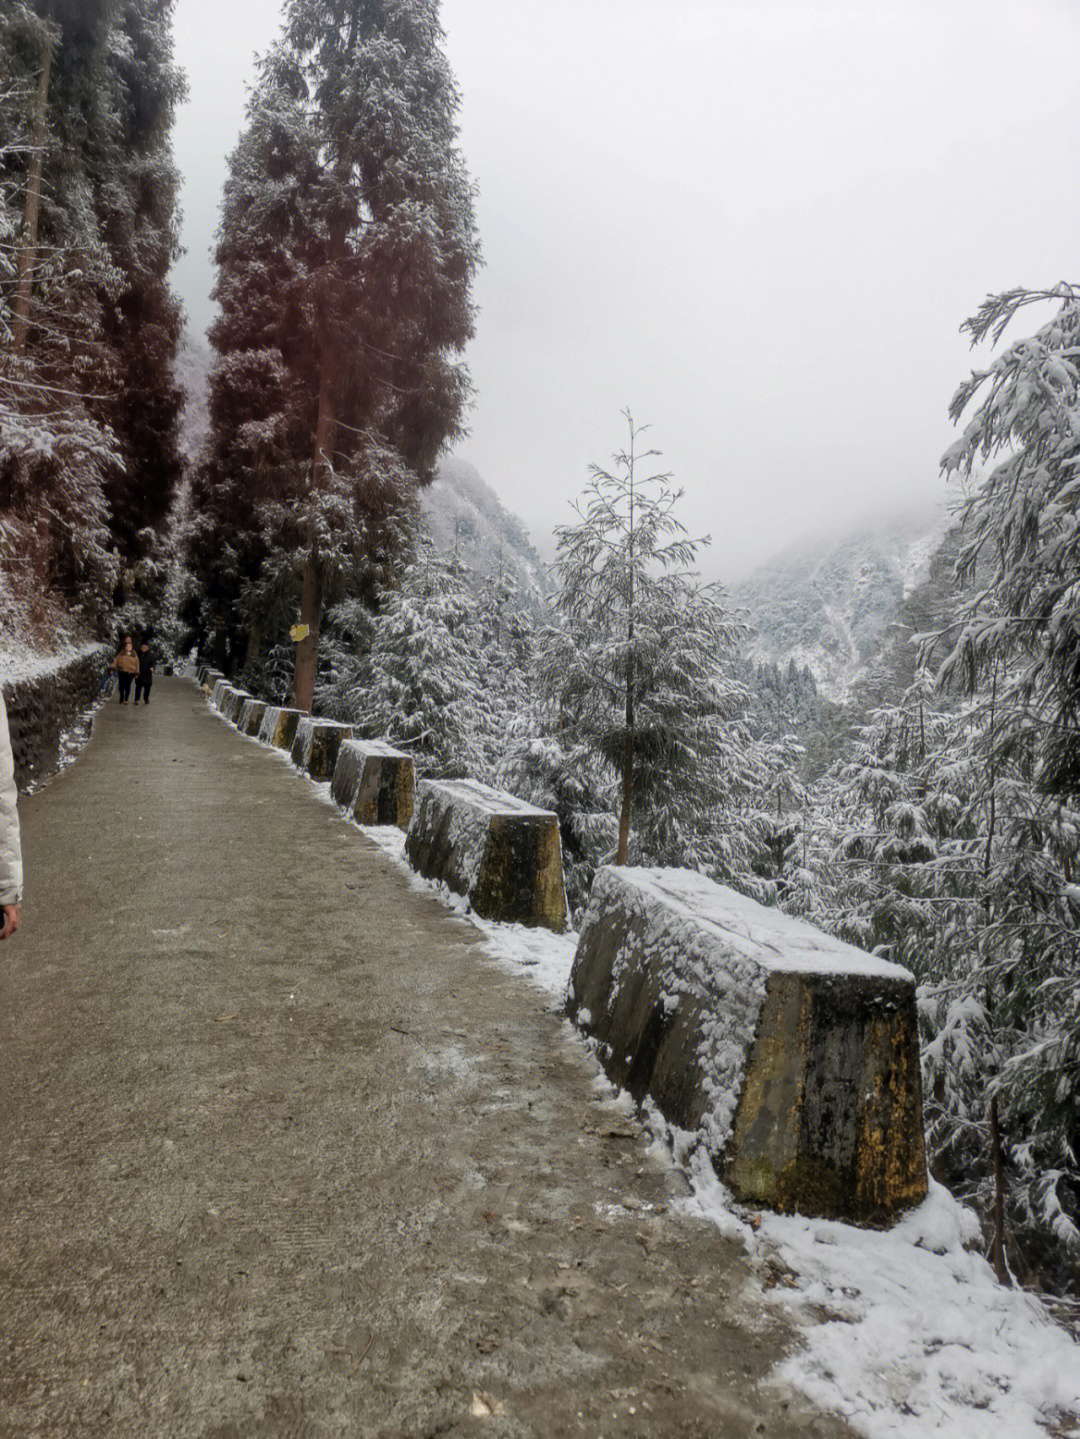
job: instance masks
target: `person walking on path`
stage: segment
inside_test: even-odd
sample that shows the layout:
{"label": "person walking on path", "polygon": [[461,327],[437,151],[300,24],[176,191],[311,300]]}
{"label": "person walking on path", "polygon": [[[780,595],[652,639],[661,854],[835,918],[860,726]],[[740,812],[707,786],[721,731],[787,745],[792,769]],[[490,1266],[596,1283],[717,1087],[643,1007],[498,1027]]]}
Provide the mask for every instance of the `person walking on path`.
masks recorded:
{"label": "person walking on path", "polygon": [[144,641],[141,645],[138,655],[138,673],[135,679],[134,690],[134,704],[137,705],[142,697],[144,705],[148,705],[153,676],[153,659],[148,642]]}
{"label": "person walking on path", "polygon": [[8,939],[19,927],[21,917],[22,873],[20,830],[16,806],[17,796],[14,774],[14,762],[4,698],[0,691],[0,940]]}
{"label": "person walking on path", "polygon": [[125,704],[129,697],[134,677],[139,674],[140,668],[139,657],[135,650],[132,636],[126,635],[120,650],[114,659],[111,668],[117,671],[119,687],[119,704]]}

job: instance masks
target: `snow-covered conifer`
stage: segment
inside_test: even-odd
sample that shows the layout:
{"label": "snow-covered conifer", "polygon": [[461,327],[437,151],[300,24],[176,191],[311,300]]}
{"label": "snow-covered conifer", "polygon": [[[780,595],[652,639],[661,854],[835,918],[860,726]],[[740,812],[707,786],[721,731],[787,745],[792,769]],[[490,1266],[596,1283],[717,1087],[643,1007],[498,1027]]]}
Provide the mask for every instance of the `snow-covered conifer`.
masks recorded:
{"label": "snow-covered conifer", "polygon": [[640,450],[641,431],[627,412],[629,439],[611,472],[592,465],[577,523],[558,528],[556,623],[544,634],[538,663],[541,686],[564,743],[585,748],[619,777],[617,863],[627,863],[633,834],[636,853],[654,862],[715,868],[725,846],[717,841],[716,819],[741,783],[746,736],[742,716],[748,695],[735,673],[736,648],[745,631],[740,621],[725,608],[721,589],[700,583],[691,566],[703,541],[690,540],[674,512],[680,495],[666,474],[641,472],[657,452]]}
{"label": "snow-covered conifer", "polygon": [[238,583],[253,582],[262,557],[265,514],[236,526],[270,501],[288,510],[294,531],[285,543],[297,559],[299,616],[309,635],[297,645],[296,702],[309,708],[315,681],[319,628],[337,555],[371,542],[371,523],[359,542],[348,533],[354,510],[381,496],[387,455],[415,488],[429,481],[441,448],[458,433],[470,386],[458,355],[472,333],[471,280],[478,261],[470,186],[456,144],[457,92],[442,49],[437,0],[288,0],[282,38],[265,59],[249,109],[248,125],[230,164],[218,258],[222,318],[211,336],[221,356],[213,382],[212,407],[217,452],[202,483],[225,538],[242,535],[236,556]]}

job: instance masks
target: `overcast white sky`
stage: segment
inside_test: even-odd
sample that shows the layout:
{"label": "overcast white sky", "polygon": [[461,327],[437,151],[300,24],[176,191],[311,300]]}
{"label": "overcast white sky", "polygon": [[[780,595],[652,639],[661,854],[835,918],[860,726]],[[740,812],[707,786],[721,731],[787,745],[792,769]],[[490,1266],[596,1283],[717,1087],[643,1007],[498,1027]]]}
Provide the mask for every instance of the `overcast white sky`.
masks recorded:
{"label": "overcast white sky", "polygon": [[[731,583],[792,540],[942,498],[936,462],[951,437],[946,404],[972,360],[957,327],[990,290],[1080,280],[1080,183],[1076,177],[1080,4],[1065,0],[569,0],[442,0],[447,49],[463,95],[461,145],[479,189],[478,216],[486,263],[476,291],[481,315],[468,358],[477,392],[470,437],[458,447],[547,549],[551,525],[565,520],[590,460],[605,462],[624,439],[620,410],[629,405],[686,492],[684,521],[715,540],[706,571]],[[238,134],[253,55],[278,31],[279,0],[176,0],[176,46],[192,92],[177,125],[187,253],[175,273],[194,331],[204,330],[210,316],[211,253],[226,156]]]}

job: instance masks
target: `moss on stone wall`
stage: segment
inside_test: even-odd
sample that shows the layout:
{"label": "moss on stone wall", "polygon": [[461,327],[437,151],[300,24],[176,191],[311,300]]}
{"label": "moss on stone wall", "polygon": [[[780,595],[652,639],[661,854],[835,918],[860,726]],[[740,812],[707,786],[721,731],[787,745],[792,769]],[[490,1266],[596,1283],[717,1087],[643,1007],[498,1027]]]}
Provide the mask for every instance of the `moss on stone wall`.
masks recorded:
{"label": "moss on stone wall", "polygon": [[3,686],[13,747],[17,785],[22,790],[40,782],[56,771],[59,764],[62,735],[95,700],[110,657],[108,647],[100,648],[45,673],[30,678],[16,680]]}

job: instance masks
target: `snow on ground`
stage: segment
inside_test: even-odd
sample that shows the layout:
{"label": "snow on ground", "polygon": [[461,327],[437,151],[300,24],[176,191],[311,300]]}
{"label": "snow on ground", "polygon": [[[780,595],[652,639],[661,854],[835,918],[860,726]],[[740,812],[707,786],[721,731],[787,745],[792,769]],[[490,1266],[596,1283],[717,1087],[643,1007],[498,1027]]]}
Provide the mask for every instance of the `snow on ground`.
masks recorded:
{"label": "snow on ground", "polygon": [[78,644],[65,642],[49,653],[43,653],[23,645],[17,639],[5,637],[0,652],[0,684],[11,685],[23,680],[36,678],[55,671],[76,660],[104,649],[103,643],[97,641]]}
{"label": "snow on ground", "polygon": [[1040,1439],[1058,1416],[1071,1414],[1076,1422],[1053,1432],[1080,1434],[1080,1348],[1030,1294],[999,1285],[986,1259],[963,1245],[980,1237],[976,1218],[935,1183],[926,1201],[886,1233],[838,1224],[770,1214],[764,1216],[758,1242],[772,1247],[797,1276],[795,1287],[776,1286],[769,1295],[801,1327],[807,1347],[780,1366],[775,1382],[793,1386],[822,1407],[837,1410],[867,1439],[921,1439],[930,1434],[960,1439]]}
{"label": "snow on ground", "polygon": [[[964,1246],[980,1242],[976,1217],[933,1181],[928,1199],[888,1231],[867,1230],[829,1221],[748,1211],[735,1203],[693,1135],[670,1127],[650,1103],[643,1116],[656,1144],[687,1175],[692,1192],[681,1204],[687,1214],[704,1218],[744,1245],[762,1275],[766,1301],[785,1313],[805,1344],[774,1371],[771,1382],[781,1390],[797,1390],[822,1409],[842,1415],[854,1432],[868,1439],[1037,1439],[1080,1437],[1080,1348],[1027,1292],[1000,1287],[986,1259]],[[478,928],[492,957],[535,982],[558,1004],[565,996],[578,935],[479,920],[462,897],[413,873],[404,855],[404,834],[397,829],[361,826],[362,832],[406,872],[413,886],[434,895]],[[598,1092],[627,1106],[631,1102],[598,1076]],[[333,805],[327,784],[314,785],[320,798]]]}
{"label": "snow on ground", "polygon": [[[986,1259],[964,1246],[982,1241],[976,1217],[933,1180],[927,1200],[887,1231],[868,1230],[834,1222],[739,1209],[699,1148],[682,1157],[694,1190],[683,1207],[740,1239],[766,1272],[766,1300],[787,1315],[806,1344],[777,1368],[771,1382],[782,1389],[796,1389],[820,1408],[842,1415],[854,1431],[870,1439],[1031,1439],[1080,1434],[1080,1348],[1029,1293],[999,1285]],[[679,1155],[679,1143],[693,1137],[674,1135],[673,1149]]]}

